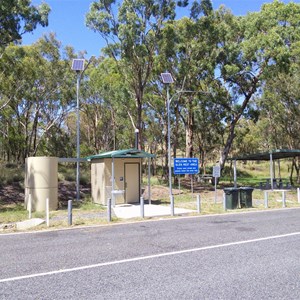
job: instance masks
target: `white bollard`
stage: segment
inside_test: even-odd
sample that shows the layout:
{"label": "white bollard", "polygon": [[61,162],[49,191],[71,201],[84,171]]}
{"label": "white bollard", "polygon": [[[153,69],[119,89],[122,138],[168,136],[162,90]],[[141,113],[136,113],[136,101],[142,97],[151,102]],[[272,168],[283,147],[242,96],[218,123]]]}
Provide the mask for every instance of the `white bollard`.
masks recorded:
{"label": "white bollard", "polygon": [[28,204],[29,218],[30,220],[32,217],[32,199],[31,194],[29,194],[28,199]]}
{"label": "white bollard", "polygon": [[286,206],[286,195],[285,191],[282,191],[282,207],[285,208]]}
{"label": "white bollard", "polygon": [[264,193],[264,204],[265,208],[268,208],[268,193],[266,190]]}
{"label": "white bollard", "polygon": [[297,193],[298,203],[300,203],[300,188],[297,188]]}
{"label": "white bollard", "polygon": [[46,198],[46,224],[48,228],[49,226],[49,222],[50,224],[49,219],[49,198]]}
{"label": "white bollard", "polygon": [[227,211],[226,202],[226,195],[224,191],[223,196],[223,207],[224,211]]}
{"label": "white bollard", "polygon": [[201,200],[200,195],[197,195],[197,211],[200,215],[201,211]]}
{"label": "white bollard", "polygon": [[107,221],[110,222],[112,221],[111,210],[112,203],[111,202],[111,198],[108,198],[107,203]]}
{"label": "white bollard", "polygon": [[72,200],[68,200],[68,225],[71,226],[72,224]]}
{"label": "white bollard", "polygon": [[143,218],[144,218],[144,198],[142,197],[140,197],[140,217]]}

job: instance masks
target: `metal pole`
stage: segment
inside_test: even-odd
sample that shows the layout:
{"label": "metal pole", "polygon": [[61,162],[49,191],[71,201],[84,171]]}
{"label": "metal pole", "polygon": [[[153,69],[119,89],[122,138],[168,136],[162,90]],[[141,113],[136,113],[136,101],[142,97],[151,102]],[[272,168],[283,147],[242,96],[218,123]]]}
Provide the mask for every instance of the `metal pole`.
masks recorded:
{"label": "metal pole", "polygon": [[234,187],[237,188],[237,171],[236,164],[236,160],[234,160]]}
{"label": "metal pole", "polygon": [[286,206],[286,195],[285,191],[282,191],[282,207],[285,208]]}
{"label": "metal pole", "polygon": [[264,194],[264,204],[265,208],[268,208],[268,191],[265,191]]}
{"label": "metal pole", "polygon": [[71,226],[72,224],[72,200],[68,200],[68,225]]}
{"label": "metal pole", "polygon": [[46,198],[46,224],[48,228],[49,226],[49,222],[50,224],[49,219],[49,198]]}
{"label": "metal pole", "polygon": [[142,197],[140,197],[140,217],[143,218],[144,218],[144,198]]}
{"label": "metal pole", "polygon": [[148,158],[148,204],[151,205],[151,183],[150,179],[151,175],[151,165],[150,167],[151,160],[152,159]]}
{"label": "metal pole", "polygon": [[107,221],[110,222],[111,222],[112,218],[111,217],[111,198],[108,198],[107,201]]}
{"label": "metal pole", "polygon": [[201,200],[200,195],[197,195],[197,211],[200,215],[201,211]]}
{"label": "metal pole", "polygon": [[29,218],[30,220],[32,217],[32,198],[31,194],[29,194],[28,199],[28,204]]}
{"label": "metal pole", "polygon": [[80,113],[79,96],[80,80],[80,76],[81,76],[80,72],[77,72],[77,104],[76,108],[77,120],[77,140],[76,144],[77,154],[77,163],[76,182],[76,200],[79,201],[80,197],[79,187],[80,181],[79,182],[80,174],[80,161],[79,163],[80,157]]}
{"label": "metal pole", "polygon": [[226,203],[226,195],[224,191],[223,194],[223,208],[225,212],[227,210]]}
{"label": "metal pole", "polygon": [[214,202],[216,205],[217,201],[217,177],[214,177],[215,181],[215,193]]}
{"label": "metal pole", "polygon": [[167,108],[168,126],[168,154],[169,172],[169,192],[171,211],[171,215],[174,216],[174,198],[172,192],[172,182],[171,157],[171,137],[170,118],[170,106],[169,91],[169,87],[167,84]]}
{"label": "metal pole", "polygon": [[274,179],[273,174],[273,160],[272,153],[270,153],[270,177],[271,183],[270,181],[271,187],[272,191],[273,189],[273,177]]}
{"label": "metal pole", "polygon": [[112,158],[112,175],[111,182],[112,186],[111,195],[112,201],[112,205],[115,206],[115,197],[114,190],[115,180],[115,176],[114,172],[115,174],[114,163],[114,158]]}

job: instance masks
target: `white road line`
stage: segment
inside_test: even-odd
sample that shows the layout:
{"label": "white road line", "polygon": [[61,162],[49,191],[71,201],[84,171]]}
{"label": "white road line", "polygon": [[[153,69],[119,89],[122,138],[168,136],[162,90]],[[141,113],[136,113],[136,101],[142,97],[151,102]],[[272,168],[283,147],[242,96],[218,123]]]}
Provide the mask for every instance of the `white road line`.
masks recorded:
{"label": "white road line", "polygon": [[228,243],[209,246],[189,249],[164,253],[127,259],[108,262],[77,267],[68,269],[64,269],[47,272],[27,275],[15,277],[0,279],[0,283],[16,281],[25,279],[29,279],[38,277],[47,276],[65,273],[73,272],[90,269],[113,265],[126,263],[145,260],[163,257],[176,255],[207,250],[233,246],[269,240],[277,239],[294,236],[300,235],[300,232],[294,232],[294,233],[265,237],[263,238],[253,239]]}

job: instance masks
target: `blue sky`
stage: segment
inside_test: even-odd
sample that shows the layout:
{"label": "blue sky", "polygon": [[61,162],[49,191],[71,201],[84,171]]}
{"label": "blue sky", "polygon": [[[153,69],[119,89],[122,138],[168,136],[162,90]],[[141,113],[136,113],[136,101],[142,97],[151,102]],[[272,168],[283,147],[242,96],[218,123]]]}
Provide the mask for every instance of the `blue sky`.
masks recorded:
{"label": "blue sky", "polygon": [[[49,26],[45,28],[39,27],[32,33],[23,36],[23,44],[26,45],[33,43],[43,35],[52,32],[56,33],[57,39],[61,41],[63,46],[72,45],[76,52],[86,50],[87,52],[87,58],[93,55],[98,56],[100,55],[101,49],[105,44],[100,35],[88,29],[85,25],[85,15],[89,10],[90,4],[95,1],[91,0],[45,0],[51,8],[51,13],[49,17]],[[228,8],[236,15],[244,15],[251,11],[259,11],[263,3],[272,2],[271,0],[213,0],[212,2],[215,9],[223,4]],[[181,15],[189,14],[187,10],[183,10],[177,13]],[[33,5],[37,5],[41,3],[41,0],[32,0]],[[300,0],[290,1],[286,0],[285,3],[292,2],[300,3]]]}

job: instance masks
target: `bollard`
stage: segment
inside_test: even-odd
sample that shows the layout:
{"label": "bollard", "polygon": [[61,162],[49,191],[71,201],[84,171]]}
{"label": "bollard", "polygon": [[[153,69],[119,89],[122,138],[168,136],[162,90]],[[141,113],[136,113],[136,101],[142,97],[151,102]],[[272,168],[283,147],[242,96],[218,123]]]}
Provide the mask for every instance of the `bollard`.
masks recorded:
{"label": "bollard", "polygon": [[286,195],[285,191],[282,191],[282,207],[285,208],[286,206]]}
{"label": "bollard", "polygon": [[107,203],[107,221],[110,222],[112,221],[111,212],[111,198],[108,198]]}
{"label": "bollard", "polygon": [[300,188],[297,188],[297,191],[298,203],[300,203]]}
{"label": "bollard", "polygon": [[29,218],[30,220],[32,217],[32,198],[30,193],[28,199],[28,204]]}
{"label": "bollard", "polygon": [[48,228],[50,226],[49,217],[49,198],[46,198],[46,224]]}
{"label": "bollard", "polygon": [[140,217],[143,218],[144,218],[144,198],[142,197],[140,197]]}
{"label": "bollard", "polygon": [[264,193],[264,204],[265,208],[268,208],[268,193],[266,190]]}
{"label": "bollard", "polygon": [[201,200],[200,195],[197,195],[197,211],[200,215],[201,211]]}
{"label": "bollard", "polygon": [[224,211],[227,211],[226,202],[226,195],[224,191],[223,196],[223,207]]}
{"label": "bollard", "polygon": [[72,200],[68,200],[68,225],[71,226],[72,224]]}
{"label": "bollard", "polygon": [[171,216],[174,216],[174,196],[172,195],[170,195],[170,200],[171,212]]}

